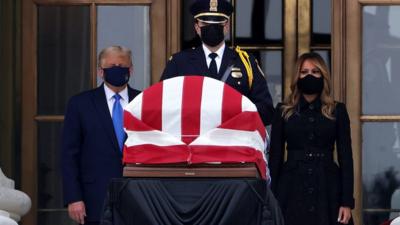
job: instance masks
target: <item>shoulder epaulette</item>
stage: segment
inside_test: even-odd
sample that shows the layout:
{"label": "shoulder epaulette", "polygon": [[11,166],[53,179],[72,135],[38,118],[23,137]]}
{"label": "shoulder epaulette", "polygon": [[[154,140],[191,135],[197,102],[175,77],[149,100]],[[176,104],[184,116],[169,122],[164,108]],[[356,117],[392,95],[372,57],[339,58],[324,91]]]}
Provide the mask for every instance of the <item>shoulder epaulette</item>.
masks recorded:
{"label": "shoulder epaulette", "polygon": [[248,79],[249,87],[250,89],[252,87],[253,77],[253,72],[250,60],[250,58],[247,52],[243,50],[238,46],[235,49],[235,50],[238,54],[241,60],[245,67],[246,71],[248,75]]}

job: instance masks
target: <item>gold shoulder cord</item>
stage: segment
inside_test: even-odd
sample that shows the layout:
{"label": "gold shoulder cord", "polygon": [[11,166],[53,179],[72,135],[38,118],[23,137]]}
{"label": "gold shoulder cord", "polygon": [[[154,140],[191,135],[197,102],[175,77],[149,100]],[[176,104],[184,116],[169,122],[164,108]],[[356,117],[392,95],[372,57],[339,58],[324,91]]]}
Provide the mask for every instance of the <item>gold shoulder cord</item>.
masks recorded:
{"label": "gold shoulder cord", "polygon": [[248,53],[245,51],[243,49],[242,51],[238,45],[235,49],[235,50],[239,55],[241,60],[245,67],[246,71],[248,75],[248,79],[249,87],[251,90],[253,79],[253,72],[251,64]]}

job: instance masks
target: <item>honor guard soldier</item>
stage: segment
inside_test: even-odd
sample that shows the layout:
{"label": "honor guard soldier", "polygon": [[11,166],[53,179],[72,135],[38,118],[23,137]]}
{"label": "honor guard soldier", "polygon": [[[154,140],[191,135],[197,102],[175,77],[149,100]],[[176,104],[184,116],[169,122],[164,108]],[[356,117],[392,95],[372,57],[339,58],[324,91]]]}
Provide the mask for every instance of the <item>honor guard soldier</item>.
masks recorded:
{"label": "honor guard soldier", "polygon": [[272,99],[268,89],[267,82],[262,71],[255,58],[251,55],[237,47],[233,50],[226,46],[224,38],[229,32],[229,19],[233,9],[232,5],[225,0],[196,0],[192,5],[190,10],[195,20],[194,28],[197,34],[202,39],[202,46],[177,53],[171,57],[161,77],[162,80],[178,76],[193,75],[201,75],[211,77],[222,81],[228,84],[247,97],[255,104],[260,115],[265,125],[270,125],[274,110]]}

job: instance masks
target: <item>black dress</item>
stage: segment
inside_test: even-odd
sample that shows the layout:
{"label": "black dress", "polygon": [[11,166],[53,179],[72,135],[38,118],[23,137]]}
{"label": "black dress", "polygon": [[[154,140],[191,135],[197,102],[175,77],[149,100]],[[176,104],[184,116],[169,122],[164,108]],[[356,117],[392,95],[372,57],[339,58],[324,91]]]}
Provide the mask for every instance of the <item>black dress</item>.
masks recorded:
{"label": "black dress", "polygon": [[[269,164],[272,180],[272,189],[280,204],[285,220],[285,225],[337,225],[339,206],[354,208],[353,189],[353,164],[350,131],[350,124],[346,106],[342,103],[337,103],[334,112],[335,120],[327,119],[321,112],[321,102],[319,98],[309,103],[302,97],[294,114],[286,121],[282,116],[281,103],[277,106],[271,129],[271,144]],[[337,156],[339,166],[333,161],[333,153],[336,142]],[[287,151],[287,161],[284,163],[284,156],[285,142]],[[352,219],[348,224],[353,224]]]}

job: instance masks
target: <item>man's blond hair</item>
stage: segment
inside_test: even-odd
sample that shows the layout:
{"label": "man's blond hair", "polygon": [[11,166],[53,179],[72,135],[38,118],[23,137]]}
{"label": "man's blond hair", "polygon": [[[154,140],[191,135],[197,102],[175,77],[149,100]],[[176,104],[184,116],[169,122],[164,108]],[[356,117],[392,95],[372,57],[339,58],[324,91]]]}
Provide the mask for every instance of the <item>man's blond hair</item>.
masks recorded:
{"label": "man's blond hair", "polygon": [[98,59],[98,67],[101,68],[103,63],[104,58],[109,54],[112,53],[118,53],[125,56],[129,58],[130,64],[131,66],[132,64],[132,53],[130,49],[122,46],[114,45],[116,46],[111,46],[103,49],[99,54]]}

